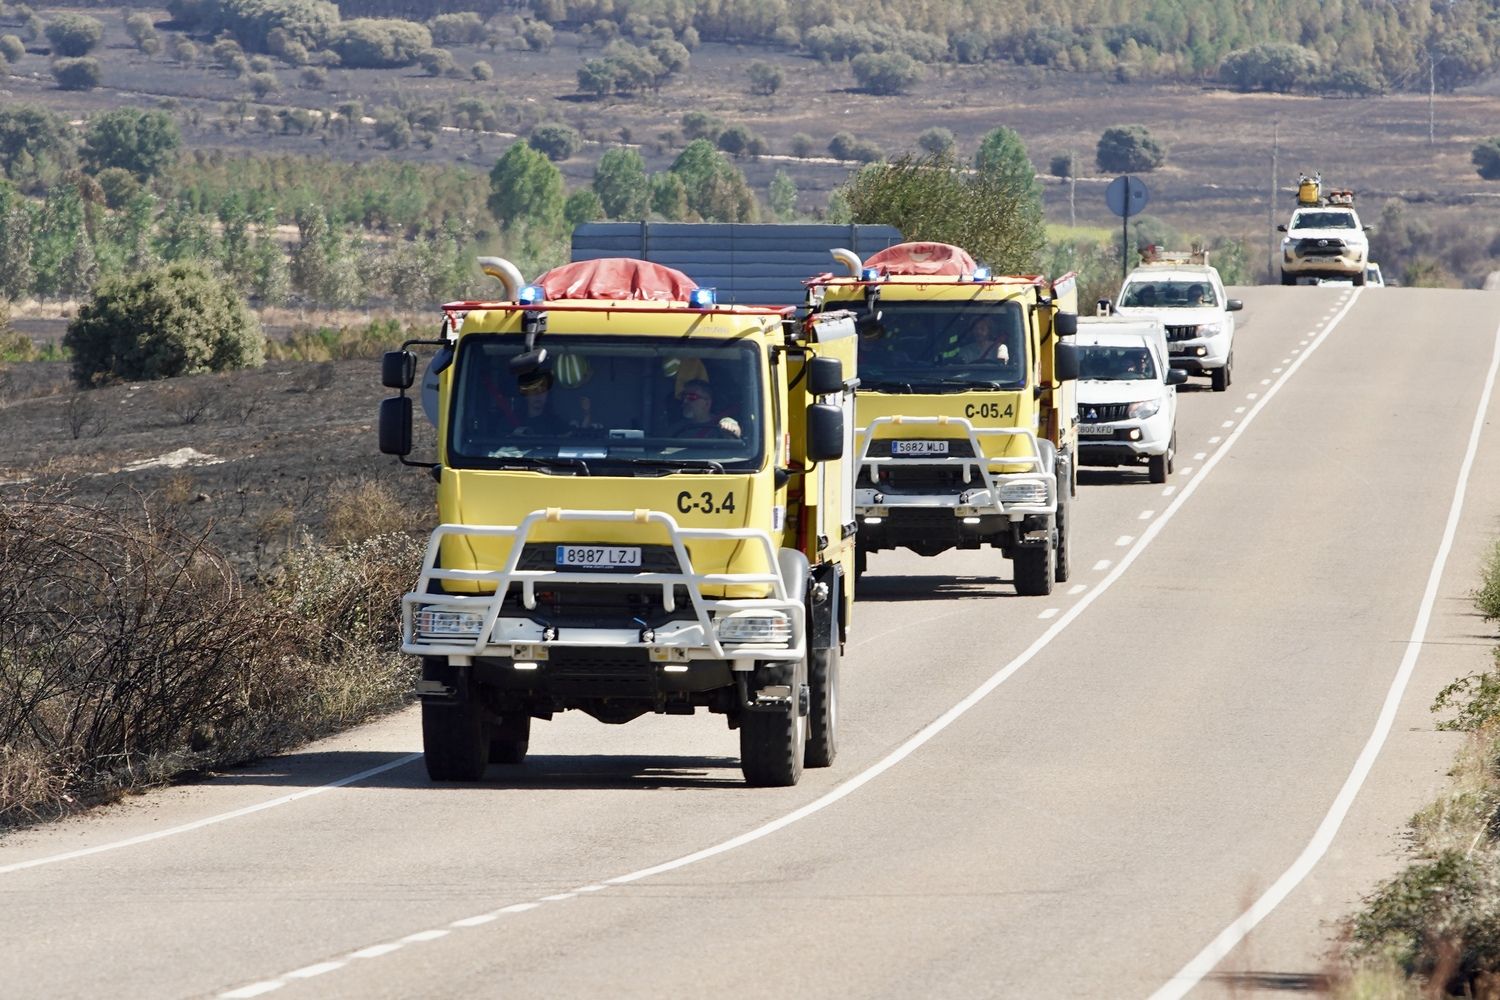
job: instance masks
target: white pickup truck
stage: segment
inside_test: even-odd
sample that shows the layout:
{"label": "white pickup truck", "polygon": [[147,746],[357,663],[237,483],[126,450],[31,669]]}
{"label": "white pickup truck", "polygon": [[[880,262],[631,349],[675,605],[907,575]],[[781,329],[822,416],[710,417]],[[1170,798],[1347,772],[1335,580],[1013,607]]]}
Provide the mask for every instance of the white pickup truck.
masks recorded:
{"label": "white pickup truck", "polygon": [[1315,283],[1319,279],[1345,279],[1358,286],[1366,285],[1369,247],[1366,231],[1353,207],[1344,205],[1304,205],[1295,209],[1288,223],[1277,227],[1285,235],[1282,240],[1281,284],[1294,285],[1305,279]]}
{"label": "white pickup truck", "polygon": [[1224,391],[1232,382],[1235,313],[1243,308],[1241,300],[1228,298],[1217,270],[1206,263],[1191,262],[1204,259],[1197,255],[1163,255],[1134,269],[1126,276],[1112,309],[1116,316],[1159,319],[1166,329],[1169,364],[1190,374],[1209,375],[1213,391]]}
{"label": "white pickup truck", "polygon": [[1173,468],[1175,455],[1176,386],[1186,381],[1186,372],[1169,367],[1165,329],[1156,318],[1080,317],[1076,342],[1080,368],[1078,387],[1079,459],[1080,466],[1147,466],[1150,483],[1165,483]]}

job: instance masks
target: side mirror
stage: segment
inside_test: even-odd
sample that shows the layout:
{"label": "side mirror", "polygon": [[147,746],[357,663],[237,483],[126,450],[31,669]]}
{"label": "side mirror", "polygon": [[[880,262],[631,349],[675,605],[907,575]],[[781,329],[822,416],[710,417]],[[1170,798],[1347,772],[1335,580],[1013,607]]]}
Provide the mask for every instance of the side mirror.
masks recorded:
{"label": "side mirror", "polygon": [[412,418],[413,410],[411,397],[405,395],[383,399],[380,404],[378,425],[379,447],[380,453],[405,457],[412,451]]}
{"label": "side mirror", "polygon": [[1276,226],[1276,231],[1284,233],[1288,231],[1286,224],[1280,224]]}
{"label": "side mirror", "polygon": [[1055,349],[1054,373],[1057,380],[1061,381],[1076,380],[1080,374],[1079,352],[1075,344],[1058,344]]}
{"label": "side mirror", "polygon": [[808,459],[815,462],[832,461],[843,457],[845,437],[844,430],[844,409],[837,404],[811,404],[807,411],[807,441]]}
{"label": "side mirror", "polygon": [[1184,369],[1169,368],[1165,382],[1170,386],[1175,386],[1183,384],[1188,381],[1188,374]]}
{"label": "side mirror", "polygon": [[1060,337],[1069,337],[1077,335],[1078,319],[1076,313],[1060,312],[1055,314],[1053,321],[1053,329],[1055,334]]}
{"label": "side mirror", "polygon": [[1107,298],[1099,298],[1096,303],[1096,316],[1106,317],[1112,314],[1113,310],[1113,304],[1111,300]]}
{"label": "side mirror", "polygon": [[812,357],[808,363],[808,392],[815,396],[820,396],[841,393],[844,388],[843,368],[841,359],[832,357]]}
{"label": "side mirror", "polygon": [[1371,233],[1375,231],[1375,227],[1371,225],[1366,225],[1362,227],[1363,232]]}
{"label": "side mirror", "polygon": [[416,358],[412,352],[404,350],[385,352],[382,357],[381,377],[383,387],[403,390],[411,388],[415,380]]}
{"label": "side mirror", "polygon": [[1235,299],[1231,298],[1226,301],[1226,311],[1233,312],[1243,310],[1243,304],[1242,300]]}

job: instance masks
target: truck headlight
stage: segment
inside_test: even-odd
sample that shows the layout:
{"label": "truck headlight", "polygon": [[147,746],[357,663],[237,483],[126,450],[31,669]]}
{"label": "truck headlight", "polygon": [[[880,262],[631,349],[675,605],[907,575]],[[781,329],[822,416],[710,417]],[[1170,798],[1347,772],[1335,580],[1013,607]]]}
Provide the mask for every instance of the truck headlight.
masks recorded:
{"label": "truck headlight", "polygon": [[1001,503],[1033,505],[1045,505],[1047,500],[1047,490],[1045,484],[1037,482],[1016,482],[1003,485],[998,492]]}
{"label": "truck headlight", "polygon": [[782,612],[757,610],[737,612],[718,618],[715,623],[719,638],[722,642],[776,644],[790,644],[793,639],[793,630],[790,618]]}
{"label": "truck headlight", "polygon": [[414,627],[417,634],[427,636],[462,636],[473,637],[478,636],[483,622],[483,616],[476,613],[422,608],[414,615]]}
{"label": "truck headlight", "polygon": [[1147,400],[1129,404],[1127,411],[1127,417],[1134,419],[1147,419],[1157,414],[1160,408],[1160,400]]}
{"label": "truck headlight", "polygon": [[1206,323],[1198,325],[1198,337],[1210,337],[1219,334],[1223,328],[1222,322],[1215,322],[1213,323]]}

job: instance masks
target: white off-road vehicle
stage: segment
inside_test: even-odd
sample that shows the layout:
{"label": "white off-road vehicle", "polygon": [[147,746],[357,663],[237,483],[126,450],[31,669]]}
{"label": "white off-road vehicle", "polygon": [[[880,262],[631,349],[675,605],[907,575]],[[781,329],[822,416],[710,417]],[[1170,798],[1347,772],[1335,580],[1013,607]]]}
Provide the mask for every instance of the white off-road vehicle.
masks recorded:
{"label": "white off-road vehicle", "polygon": [[1083,466],[1146,466],[1152,483],[1165,483],[1173,468],[1175,456],[1176,386],[1187,380],[1185,371],[1169,367],[1164,327],[1155,318],[1081,317],[1076,341],[1080,365],[1078,388],[1079,464]]}
{"label": "white off-road vehicle", "polygon": [[1120,316],[1158,319],[1166,329],[1169,364],[1190,374],[1209,375],[1213,391],[1224,391],[1232,382],[1235,313],[1243,308],[1241,300],[1228,298],[1217,270],[1207,263],[1206,253],[1175,254],[1152,251],[1142,264],[1127,275],[1113,305],[1113,312]]}
{"label": "white off-road vehicle", "polygon": [[1288,223],[1277,228],[1286,234],[1282,240],[1281,284],[1294,285],[1304,280],[1345,279],[1357,286],[1366,285],[1369,246],[1365,228],[1352,205],[1327,204],[1323,205],[1302,205],[1295,209]]}

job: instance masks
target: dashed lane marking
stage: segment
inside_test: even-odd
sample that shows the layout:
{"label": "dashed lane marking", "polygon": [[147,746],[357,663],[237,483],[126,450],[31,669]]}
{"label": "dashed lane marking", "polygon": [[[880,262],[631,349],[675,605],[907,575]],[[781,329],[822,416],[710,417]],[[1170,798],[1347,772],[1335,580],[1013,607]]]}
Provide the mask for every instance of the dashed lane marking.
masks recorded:
{"label": "dashed lane marking", "polygon": [[1112,565],[1112,561],[1106,559],[1097,561],[1092,568],[1095,571],[1104,571],[1109,569]]}
{"label": "dashed lane marking", "polygon": [[1049,608],[1041,612],[1038,616],[1039,619],[1045,620],[1053,618],[1059,613],[1059,609],[1055,608]]}
{"label": "dashed lane marking", "polygon": [[1155,510],[1143,510],[1139,516],[1138,520],[1148,520],[1155,515]]}
{"label": "dashed lane marking", "polygon": [[1076,595],[1084,592],[1087,588],[1086,584],[1079,583],[1072,586],[1068,591],[1069,595]]}
{"label": "dashed lane marking", "polygon": [[1128,535],[1123,535],[1118,537],[1115,543],[1116,547],[1125,547],[1130,545],[1134,540],[1134,536]]}

